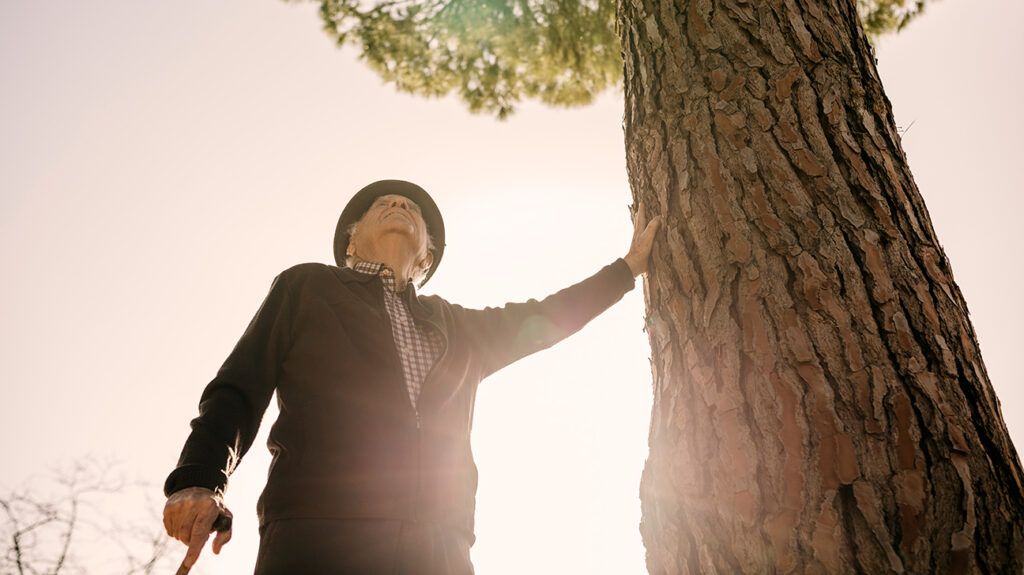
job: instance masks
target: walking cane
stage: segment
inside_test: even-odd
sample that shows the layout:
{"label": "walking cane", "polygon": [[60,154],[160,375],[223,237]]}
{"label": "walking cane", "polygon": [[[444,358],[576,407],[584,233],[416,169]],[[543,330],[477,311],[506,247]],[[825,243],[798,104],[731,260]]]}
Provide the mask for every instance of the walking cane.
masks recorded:
{"label": "walking cane", "polygon": [[[222,512],[218,515],[211,528],[211,533],[216,532],[225,531],[231,529],[232,523],[232,517]],[[192,567],[185,565],[184,560],[174,575],[188,575]]]}

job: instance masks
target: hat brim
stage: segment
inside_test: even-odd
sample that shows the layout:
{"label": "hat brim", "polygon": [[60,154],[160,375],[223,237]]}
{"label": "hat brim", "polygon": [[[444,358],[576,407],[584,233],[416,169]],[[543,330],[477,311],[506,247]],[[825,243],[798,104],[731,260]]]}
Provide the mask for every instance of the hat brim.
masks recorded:
{"label": "hat brim", "polygon": [[346,264],[349,237],[348,230],[353,223],[357,222],[377,198],[384,195],[393,194],[404,196],[416,203],[420,210],[434,243],[433,253],[433,262],[420,284],[421,288],[429,280],[439,265],[445,246],[445,236],[444,223],[439,209],[431,196],[420,186],[404,180],[382,180],[372,183],[359,190],[349,201],[339,218],[334,238],[334,253],[336,264],[343,268]]}

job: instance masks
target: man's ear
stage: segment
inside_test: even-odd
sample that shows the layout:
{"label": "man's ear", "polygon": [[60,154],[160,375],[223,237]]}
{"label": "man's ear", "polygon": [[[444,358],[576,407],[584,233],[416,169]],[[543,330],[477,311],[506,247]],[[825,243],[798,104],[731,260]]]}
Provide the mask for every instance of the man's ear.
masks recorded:
{"label": "man's ear", "polygon": [[419,264],[424,274],[429,270],[433,263],[434,259],[433,252],[428,250],[426,256],[420,260]]}
{"label": "man's ear", "polygon": [[349,226],[348,234],[349,234],[348,242],[346,250],[346,255],[351,256],[355,255],[354,244],[358,223],[357,221]]}

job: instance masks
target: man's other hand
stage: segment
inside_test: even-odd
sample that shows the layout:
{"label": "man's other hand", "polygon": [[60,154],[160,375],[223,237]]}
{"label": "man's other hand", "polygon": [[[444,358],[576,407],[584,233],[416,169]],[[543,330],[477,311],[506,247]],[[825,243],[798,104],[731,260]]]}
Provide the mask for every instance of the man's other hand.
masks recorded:
{"label": "man's other hand", "polygon": [[634,232],[630,248],[624,259],[635,277],[647,272],[649,259],[653,244],[655,235],[660,226],[662,219],[660,214],[648,222],[645,204],[641,201],[638,206],[634,218]]}
{"label": "man's other hand", "polygon": [[[231,512],[224,506],[222,497],[212,490],[201,487],[190,487],[172,493],[165,504],[163,520],[168,535],[188,545],[188,551],[182,563],[183,567],[191,568],[197,560],[219,517],[223,515],[230,520]],[[232,538],[230,523],[227,528],[219,531],[213,542],[213,552],[219,555],[220,549]]]}

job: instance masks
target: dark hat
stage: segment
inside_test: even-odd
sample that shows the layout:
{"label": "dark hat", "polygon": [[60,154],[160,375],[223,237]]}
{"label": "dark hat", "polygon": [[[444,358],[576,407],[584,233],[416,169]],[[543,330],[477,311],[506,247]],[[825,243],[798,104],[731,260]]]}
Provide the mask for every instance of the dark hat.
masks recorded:
{"label": "dark hat", "polygon": [[420,283],[421,288],[433,274],[442,258],[445,245],[445,233],[443,219],[435,202],[424,189],[410,182],[401,180],[382,180],[372,183],[359,190],[349,201],[342,213],[337,224],[334,240],[334,254],[337,265],[343,268],[346,264],[348,243],[350,238],[348,231],[351,225],[359,220],[377,198],[384,195],[394,194],[404,196],[416,203],[420,210],[434,244],[432,265]]}

